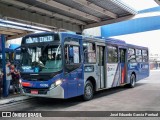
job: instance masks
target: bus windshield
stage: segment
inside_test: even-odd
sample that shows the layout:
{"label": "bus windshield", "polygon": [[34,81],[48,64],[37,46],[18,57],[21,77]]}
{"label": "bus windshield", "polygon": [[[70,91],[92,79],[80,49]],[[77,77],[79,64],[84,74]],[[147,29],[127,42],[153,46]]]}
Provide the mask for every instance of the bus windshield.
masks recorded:
{"label": "bus windshield", "polygon": [[62,69],[62,65],[61,50],[61,46],[59,45],[49,45],[49,44],[45,46],[40,46],[26,47],[22,47],[21,50],[21,68],[22,72],[37,73],[44,73],[57,72],[61,70]]}

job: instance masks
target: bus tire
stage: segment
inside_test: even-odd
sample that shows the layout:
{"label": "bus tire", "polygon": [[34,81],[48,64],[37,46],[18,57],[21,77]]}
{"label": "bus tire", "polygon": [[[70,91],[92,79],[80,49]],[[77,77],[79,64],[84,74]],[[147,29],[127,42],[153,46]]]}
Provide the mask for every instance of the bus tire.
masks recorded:
{"label": "bus tire", "polygon": [[88,80],[88,82],[87,80],[85,84],[84,91],[83,100],[87,101],[92,99],[93,98],[93,94],[94,92],[92,83]]}
{"label": "bus tire", "polygon": [[136,83],[136,78],[135,74],[131,74],[130,78],[130,82],[129,86],[130,88],[134,88]]}

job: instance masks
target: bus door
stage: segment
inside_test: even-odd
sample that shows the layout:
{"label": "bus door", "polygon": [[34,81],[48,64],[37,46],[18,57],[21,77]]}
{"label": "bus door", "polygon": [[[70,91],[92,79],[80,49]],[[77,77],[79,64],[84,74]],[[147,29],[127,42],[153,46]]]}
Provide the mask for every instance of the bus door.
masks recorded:
{"label": "bus door", "polygon": [[119,48],[119,54],[120,52],[119,56],[120,54],[120,58],[121,72],[120,71],[121,76],[120,74],[121,78],[120,84],[124,84],[128,81],[126,81],[127,76],[126,71],[127,73],[127,68],[126,64],[127,66],[126,62],[127,60],[126,49],[122,48]]}
{"label": "bus door", "polygon": [[99,46],[98,44],[97,49],[97,56],[98,70],[98,81],[97,79],[98,86],[99,90],[100,89],[105,87],[105,80],[104,82],[105,78],[105,73],[104,75],[105,71],[104,73],[105,58],[104,60],[105,56],[104,52],[105,50],[105,46]]}
{"label": "bus door", "polygon": [[64,40],[64,58],[65,56],[64,61],[64,75],[65,73],[64,77],[67,82],[67,90],[68,92],[67,97],[73,97],[79,95],[81,92],[81,95],[83,91],[82,87],[83,89],[83,82],[84,82],[82,78],[83,78],[83,73],[82,71],[83,67],[81,63],[81,55],[82,53],[80,43],[80,39],[75,37],[69,36],[71,37],[66,37]]}

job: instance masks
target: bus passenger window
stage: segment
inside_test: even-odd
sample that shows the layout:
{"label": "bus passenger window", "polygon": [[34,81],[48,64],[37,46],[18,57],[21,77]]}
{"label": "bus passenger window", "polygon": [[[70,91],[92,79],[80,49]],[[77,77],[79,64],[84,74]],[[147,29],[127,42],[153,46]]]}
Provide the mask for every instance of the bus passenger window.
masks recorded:
{"label": "bus passenger window", "polygon": [[118,61],[118,51],[117,47],[111,46],[107,46],[108,53],[107,60],[108,58],[108,63],[117,63]]}
{"label": "bus passenger window", "polygon": [[136,49],[136,61],[138,62],[142,62],[142,51],[138,49]]}
{"label": "bus passenger window", "polygon": [[66,62],[65,63],[67,64],[80,63],[80,55],[79,46],[75,46],[67,45],[65,47],[65,58]]}
{"label": "bus passenger window", "polygon": [[95,43],[90,43],[87,42],[83,43],[84,59],[84,62],[87,63],[95,63],[96,61],[96,56]]}
{"label": "bus passenger window", "polygon": [[146,50],[142,50],[143,62],[148,62],[148,51]]}
{"label": "bus passenger window", "polygon": [[136,62],[136,60],[135,49],[129,48],[128,51],[128,62]]}
{"label": "bus passenger window", "polygon": [[65,38],[64,45],[65,45],[64,47],[65,65],[64,63],[65,70],[65,74],[67,74],[75,70],[80,67],[81,63],[81,60],[80,47],[79,39],[70,37],[66,37],[68,38]]}

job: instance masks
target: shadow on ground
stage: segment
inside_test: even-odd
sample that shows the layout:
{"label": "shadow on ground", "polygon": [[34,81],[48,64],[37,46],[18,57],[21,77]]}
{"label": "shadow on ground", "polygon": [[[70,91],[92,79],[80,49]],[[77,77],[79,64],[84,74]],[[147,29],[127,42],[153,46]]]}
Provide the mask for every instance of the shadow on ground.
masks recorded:
{"label": "shadow on ground", "polygon": [[[42,108],[45,107],[47,107],[48,110],[55,108],[64,108],[71,107],[75,105],[77,105],[83,102],[84,102],[81,96],[80,97],[76,97],[67,99],[60,99],[44,98],[35,98],[35,99],[32,104],[36,104],[36,106],[38,106]],[[96,92],[94,95],[94,98],[92,99],[95,99],[106,96],[112,95],[112,94],[128,90],[129,89],[134,89],[134,88],[120,87],[116,87],[114,88],[108,89]],[[135,88],[142,86],[143,85],[147,83],[137,83]]]}

